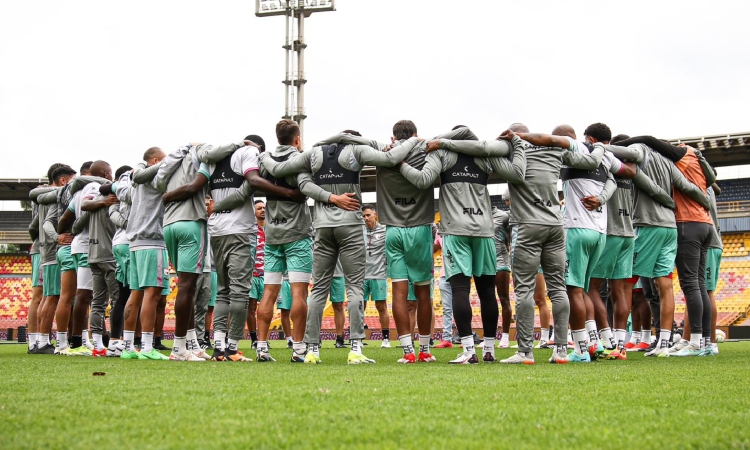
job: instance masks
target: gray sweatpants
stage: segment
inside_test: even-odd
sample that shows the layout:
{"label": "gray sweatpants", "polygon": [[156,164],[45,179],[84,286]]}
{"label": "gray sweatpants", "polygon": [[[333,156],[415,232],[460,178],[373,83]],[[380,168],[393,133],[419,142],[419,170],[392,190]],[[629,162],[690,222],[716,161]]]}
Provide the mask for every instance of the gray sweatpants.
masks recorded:
{"label": "gray sweatpants", "polygon": [[218,282],[218,291],[214,314],[213,331],[228,332],[228,339],[241,340],[244,336],[244,331],[253,273],[255,249],[257,244],[257,233],[244,235],[242,234],[222,236],[211,236],[211,244],[214,256]]}
{"label": "gray sweatpants", "polygon": [[198,279],[197,283],[195,305],[195,327],[196,335],[200,341],[204,338],[206,328],[205,325],[208,307],[211,297],[211,272],[204,272]]}
{"label": "gray sweatpants", "polygon": [[314,283],[308,303],[308,312],[306,324],[305,342],[311,344],[319,344],[322,319],[333,275],[338,259],[340,260],[344,274],[350,324],[350,339],[364,339],[364,304],[363,295],[366,253],[365,236],[365,227],[356,225],[331,228],[317,228],[315,234],[313,257],[313,275]]}
{"label": "gray sweatpants", "polygon": [[104,321],[106,309],[110,299],[116,302],[119,297],[119,287],[115,278],[116,266],[115,260],[110,262],[105,262],[89,263],[93,281],[93,296],[90,315],[90,324],[92,333],[100,334],[104,334]]}
{"label": "gray sweatpants", "polygon": [[533,297],[539,265],[543,269],[548,295],[552,302],[552,314],[554,319],[555,343],[567,343],[570,306],[565,284],[564,275],[566,256],[565,234],[562,226],[553,226],[524,223],[513,225],[511,255],[514,286],[516,296],[517,340],[520,352],[531,352],[533,347],[534,317],[535,302]]}

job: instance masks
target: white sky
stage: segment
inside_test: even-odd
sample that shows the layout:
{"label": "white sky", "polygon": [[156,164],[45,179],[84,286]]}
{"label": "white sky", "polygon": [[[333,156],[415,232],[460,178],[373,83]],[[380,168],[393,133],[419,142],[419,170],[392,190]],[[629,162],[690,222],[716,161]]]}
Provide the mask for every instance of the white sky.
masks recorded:
{"label": "white sky", "polygon": [[[307,58],[306,145],[349,127],[377,140],[388,140],[394,121],[406,118],[415,121],[422,136],[429,137],[461,124],[469,125],[481,138],[494,138],[512,122],[524,122],[534,131],[549,132],[560,123],[570,123],[580,135],[588,124],[600,121],[609,124],[614,133],[647,134],[670,138],[749,131],[745,106],[750,98],[748,49],[750,34],[746,21],[750,8],[749,2],[663,1],[597,1],[337,0],[337,11],[315,14],[306,21]],[[77,169],[84,160],[105,159],[114,167],[137,164],[146,148],[156,145],[168,150],[191,141],[226,143],[253,133],[262,135],[269,146],[275,143],[274,126],[283,113],[284,18],[256,18],[252,0],[94,1],[7,1],[0,2],[0,140],[3,156],[0,177],[31,177],[43,175],[50,164],[63,161]],[[750,175],[750,166],[721,170],[722,179]]]}

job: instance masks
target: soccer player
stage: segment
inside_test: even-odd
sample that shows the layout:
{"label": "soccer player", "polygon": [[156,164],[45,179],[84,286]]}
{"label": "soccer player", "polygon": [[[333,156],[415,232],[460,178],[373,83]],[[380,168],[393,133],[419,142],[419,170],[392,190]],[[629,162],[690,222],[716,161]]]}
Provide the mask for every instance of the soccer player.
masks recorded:
{"label": "soccer player", "polygon": [[256,317],[256,313],[259,301],[263,299],[264,287],[265,249],[266,239],[265,235],[266,219],[266,204],[260,200],[256,200],[254,205],[256,221],[258,226],[258,233],[256,250],[254,263],[252,287],[250,291],[250,296],[247,315],[247,325],[252,343],[252,348],[257,348],[258,338]]}
{"label": "soccer player", "polygon": [[369,299],[375,302],[375,306],[378,312],[382,333],[381,348],[390,348],[390,319],[387,306],[387,280],[385,248],[386,244],[386,227],[378,222],[378,215],[376,207],[368,204],[363,206],[362,211],[363,217],[367,231],[367,251],[365,271],[364,298],[366,311],[366,304]]}
{"label": "soccer player", "polygon": [[[121,354],[121,359],[156,360],[169,360],[169,358],[153,348],[157,309],[162,297],[162,293],[169,285],[169,265],[163,231],[164,207],[162,200],[163,193],[158,189],[154,180],[160,168],[160,163],[167,156],[159,147],[151,147],[144,154],[143,159],[145,163],[140,163],[132,173],[131,186],[117,185],[117,194],[118,198],[124,195],[124,189],[131,189],[131,209],[126,233],[130,243],[130,257],[129,282],[131,293],[124,310],[124,328],[123,335],[126,347]],[[141,332],[141,351],[136,353],[134,345],[135,329],[140,309]]]}
{"label": "soccer player", "polygon": [[[445,268],[445,260],[443,259],[440,273],[439,286],[441,297],[441,301],[443,309],[442,326],[442,337],[441,342],[434,346],[436,348],[453,348],[453,323],[452,300],[452,293],[450,285],[446,279]],[[438,233],[435,240],[436,249],[443,249],[443,241],[442,236]]]}
{"label": "soccer player", "polygon": [[[361,211],[347,211],[317,200],[315,204],[315,244],[313,266],[313,276],[315,280],[310,301],[305,336],[308,347],[306,362],[313,363],[319,362],[320,329],[322,317],[332,278],[336,260],[340,258],[345,275],[349,308],[351,351],[348,356],[348,363],[354,364],[375,362],[362,354],[362,341],[364,334],[363,290],[366,250],[364,245],[365,233]],[[359,174],[365,165],[392,166],[401,161],[418,142],[417,137],[412,137],[387,152],[382,152],[365,145],[332,144],[314,146],[312,150],[295,155],[284,162],[276,162],[267,154],[262,155],[262,162],[271,174],[277,178],[301,172],[311,172],[318,186],[334,194],[354,196],[359,201],[361,197]]]}
{"label": "soccer player", "polygon": [[[251,360],[238,353],[237,347],[244,334],[248,305],[252,284],[254,255],[257,239],[257,228],[253,198],[250,194],[249,200],[238,207],[227,211],[217,211],[210,215],[208,225],[218,278],[218,294],[214,317],[214,330],[215,346],[212,359],[218,361],[229,361],[246,362]],[[260,145],[264,145],[264,141],[258,136],[252,135],[242,142],[218,147],[202,144],[197,146],[198,155],[203,162],[209,164],[211,197],[218,203],[239,191],[246,179],[250,188],[262,190],[268,195],[274,195],[304,203],[304,197],[299,190],[275,185],[261,176],[258,158]],[[228,335],[228,344],[225,348],[224,339]],[[256,139],[260,144],[253,142],[250,138]],[[228,318],[232,322],[227,326]]]}
{"label": "soccer player", "polygon": [[[469,300],[470,284],[473,277],[481,305],[481,313],[484,331],[483,362],[495,362],[495,339],[499,315],[494,282],[496,274],[496,252],[493,239],[494,232],[491,211],[491,204],[486,187],[490,172],[494,172],[510,182],[522,182],[526,168],[526,159],[523,149],[517,150],[504,141],[484,141],[468,140],[454,141],[442,139],[428,142],[424,168],[419,170],[404,162],[400,168],[401,174],[420,189],[430,188],[439,177],[441,181],[439,207],[441,212],[440,231],[443,237],[444,257],[447,279],[451,285],[454,316],[464,350],[451,364],[478,364],[471,326],[472,312]],[[483,157],[493,152],[507,157]]]}
{"label": "soccer player", "polygon": [[[178,275],[178,289],[175,301],[175,337],[170,360],[199,362],[211,359],[199,345],[195,325],[194,303],[196,296],[198,280],[202,276],[207,246],[207,214],[205,203],[209,173],[207,165],[199,161],[195,148],[191,146],[184,146],[167,156],[156,177],[157,185],[165,185],[166,192],[162,199],[165,206],[164,217],[164,238],[170,260]],[[175,171],[169,175],[172,160],[180,162]]]}
{"label": "soccer player", "polygon": [[[653,351],[647,352],[645,356],[669,357],[669,344],[674,318],[674,297],[671,278],[677,252],[678,233],[675,213],[657,202],[639,188],[634,192],[633,223],[635,231],[633,279],[628,280],[626,287],[626,296],[631,292],[636,281],[635,277],[642,276],[652,278],[658,290],[660,301],[660,325],[659,336],[656,347]],[[604,147],[622,160],[635,162],[642,171],[665,191],[670,192],[676,187],[675,195],[683,205],[691,211],[700,205],[707,210],[710,205],[701,188],[690,182],[672,162],[645,144],[634,143],[630,144],[626,141]],[[688,198],[676,191],[686,194],[699,205],[690,204]],[[628,144],[624,147],[618,144]]]}
{"label": "soccer player", "polygon": [[37,309],[42,299],[43,291],[42,285],[43,281],[40,262],[39,230],[38,205],[36,202],[32,202],[32,220],[29,226],[29,234],[32,240],[32,245],[30,251],[30,255],[32,270],[32,297],[28,309],[27,325],[28,345],[28,353],[31,354],[35,349],[36,345],[38,320],[37,315]]}
{"label": "soccer player", "polygon": [[493,206],[492,211],[492,216],[494,231],[493,239],[495,244],[496,254],[496,267],[495,286],[502,310],[502,336],[497,348],[509,348],[509,333],[512,316],[509,294],[510,268],[510,262],[508,252],[508,246],[510,239],[510,227],[509,223],[510,217],[509,213]]}

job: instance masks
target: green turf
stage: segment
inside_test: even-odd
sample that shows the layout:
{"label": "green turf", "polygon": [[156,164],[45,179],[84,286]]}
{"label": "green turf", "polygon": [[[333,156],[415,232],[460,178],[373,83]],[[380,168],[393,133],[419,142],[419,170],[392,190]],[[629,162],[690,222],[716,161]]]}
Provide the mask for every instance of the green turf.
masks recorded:
{"label": "green turf", "polygon": [[[604,361],[583,365],[548,365],[549,350],[536,350],[537,366],[508,366],[481,364],[474,366],[448,366],[447,361],[456,355],[457,349],[434,349],[438,363],[404,366],[396,364],[400,349],[381,349],[376,342],[365,348],[365,353],[379,362],[372,366],[346,366],[347,350],[334,349],[329,341],[321,353],[323,365],[292,365],[282,343],[272,342],[277,363],[188,363],[29,355],[21,345],[0,345],[0,448],[378,448],[630,448],[750,448],[750,343],[722,343],[719,357],[651,359],[631,352],[629,361]],[[497,353],[504,358],[513,352],[505,349]],[[106,376],[92,376],[92,372],[106,372]]]}

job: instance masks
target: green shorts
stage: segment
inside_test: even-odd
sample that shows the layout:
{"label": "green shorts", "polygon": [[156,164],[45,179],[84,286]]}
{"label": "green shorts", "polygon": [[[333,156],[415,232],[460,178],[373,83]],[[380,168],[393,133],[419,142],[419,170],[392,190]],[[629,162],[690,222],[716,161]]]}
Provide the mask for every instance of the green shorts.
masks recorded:
{"label": "green shorts", "polygon": [[[410,282],[408,284],[407,301],[417,301],[417,299],[416,295],[414,291],[414,284]],[[433,296],[433,289],[430,289],[430,297],[432,300]],[[431,286],[432,288],[432,283]]]}
{"label": "green shorts", "polygon": [[333,277],[331,283],[329,294],[331,303],[343,303],[345,300],[345,284],[344,277]]}
{"label": "green shorts", "polygon": [[566,250],[565,279],[566,286],[578,287],[588,291],[591,275],[604,249],[606,241],[606,235],[602,233],[589,229],[579,228],[570,228],[566,230]]}
{"label": "green shorts", "polygon": [[496,252],[493,238],[489,237],[475,237],[465,236],[447,235],[443,237],[443,262],[446,274],[446,279],[450,279],[453,275],[460,274],[471,277],[471,276],[496,275]]}
{"label": "green shorts", "polygon": [[71,253],[71,246],[61,246],[58,247],[56,259],[61,273],[77,269],[77,262],[75,257]]}
{"label": "green shorts", "polygon": [[146,248],[148,249],[141,249],[130,252],[130,259],[129,284],[131,290],[143,290],[148,287],[156,287],[163,288],[162,295],[168,295],[170,291],[170,283],[168,257],[166,249]]}
{"label": "green shorts", "polygon": [[608,279],[613,280],[627,279],[632,277],[633,261],[634,237],[611,236],[607,235],[604,250],[594,268],[590,278]]}
{"label": "green shorts", "polygon": [[655,227],[635,227],[635,236],[633,263],[633,275],[650,278],[664,277],[673,272],[677,249],[677,228]]}
{"label": "green shorts", "polygon": [[292,304],[292,299],[291,286],[289,280],[283,280],[279,297],[277,299],[277,308],[284,310],[291,310]]}
{"label": "green shorts", "polygon": [[32,278],[32,288],[39,287],[43,286],[43,279],[41,269],[41,258],[40,254],[31,254]]}
{"label": "green shorts", "polygon": [[74,260],[76,265],[76,269],[83,268],[87,268],[89,267],[88,260],[88,254],[86,253],[81,253],[77,254],[73,254],[72,256]]}
{"label": "green shorts", "polygon": [[113,252],[116,263],[116,280],[126,286],[128,286],[129,263],[130,255],[129,244],[120,244],[113,247]]}
{"label": "green shorts", "polygon": [[717,286],[720,270],[720,264],[723,251],[721,248],[708,248],[707,252],[706,261],[705,283],[707,291],[715,291]]}
{"label": "green shorts", "polygon": [[290,243],[274,245],[266,243],[265,250],[264,271],[274,273],[284,273],[293,272],[312,273],[313,255],[312,249],[313,243],[312,238],[304,238]]}
{"label": "green shorts", "polygon": [[215,306],[218,292],[218,277],[216,271],[212,271],[211,274],[211,295],[210,300],[208,304],[208,306]]}
{"label": "green shorts", "polygon": [[258,301],[262,299],[264,291],[264,279],[262,275],[258,277],[254,276],[252,279],[252,285],[250,291],[249,298]]}
{"label": "green shorts", "polygon": [[[407,280],[413,282],[418,282],[432,279],[434,275],[433,242],[432,229],[430,225],[423,225],[414,227],[400,227],[390,226],[386,227],[386,251],[387,273],[388,278],[399,280]],[[493,260],[494,258],[494,246],[493,248]]]}
{"label": "green shorts", "polygon": [[364,301],[385,301],[387,298],[387,279],[364,279]]}
{"label": "green shorts", "polygon": [[202,273],[207,244],[206,223],[202,220],[198,221],[181,221],[172,223],[164,227],[163,231],[164,235],[164,239],[167,249],[170,261],[177,272],[190,273]]}
{"label": "green shorts", "polygon": [[55,263],[42,266],[43,276],[43,296],[59,296],[61,291],[61,283],[60,279],[61,273],[59,265]]}

